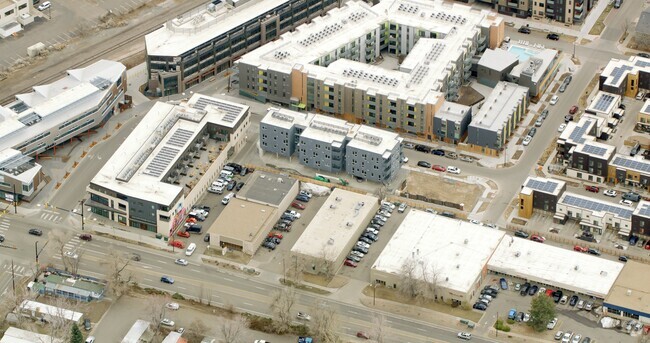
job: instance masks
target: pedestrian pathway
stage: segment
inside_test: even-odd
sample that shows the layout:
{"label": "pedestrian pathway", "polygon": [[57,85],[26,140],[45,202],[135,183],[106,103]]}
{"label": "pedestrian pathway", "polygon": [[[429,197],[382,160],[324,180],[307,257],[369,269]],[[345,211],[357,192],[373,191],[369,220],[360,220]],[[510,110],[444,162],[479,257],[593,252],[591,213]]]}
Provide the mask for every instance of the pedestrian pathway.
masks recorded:
{"label": "pedestrian pathway", "polygon": [[57,212],[49,210],[42,210],[42,212],[40,216],[41,219],[57,223],[62,221],[62,216]]}
{"label": "pedestrian pathway", "polygon": [[[29,268],[22,265],[14,264],[14,270],[13,272],[15,276],[22,276],[31,275]],[[12,274],[12,264],[10,263],[5,263],[2,267],[2,272],[5,273]]]}
{"label": "pedestrian pathway", "polygon": [[0,234],[6,234],[6,233],[9,229],[11,221],[7,218],[5,217],[1,217],[0,220]]}

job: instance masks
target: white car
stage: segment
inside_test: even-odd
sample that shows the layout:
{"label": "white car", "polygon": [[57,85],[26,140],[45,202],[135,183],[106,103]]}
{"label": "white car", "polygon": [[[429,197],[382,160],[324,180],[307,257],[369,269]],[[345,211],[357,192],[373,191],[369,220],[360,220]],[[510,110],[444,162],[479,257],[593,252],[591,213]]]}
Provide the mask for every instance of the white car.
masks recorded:
{"label": "white car", "polygon": [[532,137],[530,136],[526,136],[523,141],[523,145],[526,146],[528,146],[532,140]]}
{"label": "white car", "polygon": [[395,205],[393,203],[385,201],[382,201],[380,205],[382,206],[386,206],[391,208],[392,209],[396,208],[395,207]]}
{"label": "white car", "polygon": [[457,175],[461,173],[461,172],[460,168],[453,166],[448,166],[447,168],[447,172],[453,174],[457,174]]}
{"label": "white car", "polygon": [[408,157],[404,156],[401,158],[401,162],[404,163],[408,163],[409,160]]}
{"label": "white car", "polygon": [[284,214],[288,214],[296,218],[297,219],[299,219],[301,217],[301,213],[299,213],[293,210],[288,210],[284,212],[286,213]]}
{"label": "white car", "polygon": [[562,132],[566,129],[567,125],[566,123],[562,123],[558,128],[558,132]]}
{"label": "white car", "polygon": [[387,222],[388,218],[380,214],[376,214],[374,218],[377,219],[378,219],[384,222]]}
{"label": "white car", "polygon": [[572,332],[565,332],[563,337],[562,338],[561,342],[564,343],[569,343],[571,339],[572,335]]}
{"label": "white car", "polygon": [[[645,95],[646,94],[642,91],[639,91],[636,96],[635,99],[638,100],[643,100],[643,99]],[[40,5],[39,8],[40,10]]]}
{"label": "white car", "polygon": [[402,213],[406,211],[407,205],[405,203],[401,203],[398,209],[398,212]]}
{"label": "white car", "polygon": [[356,244],[357,246],[362,247],[368,249],[370,248],[370,244],[366,243],[362,241],[358,241]]}
{"label": "white car", "polygon": [[299,195],[302,195],[307,197],[311,199],[312,195],[309,191],[303,190],[302,189],[299,193]]}
{"label": "white car", "polygon": [[298,312],[297,318],[303,320],[310,321],[311,317],[311,316],[307,314],[302,312]]}
{"label": "white car", "polygon": [[603,192],[604,195],[610,197],[616,197],[618,193],[616,192],[618,191],[614,190],[608,189]]}
{"label": "white car", "polygon": [[191,243],[186,249],[185,254],[187,256],[191,256],[194,252],[196,248],[196,244],[195,243]]}
{"label": "white car", "polygon": [[166,326],[173,327],[175,324],[175,322],[169,319],[165,318],[162,320],[161,321],[161,325]]}
{"label": "white car", "polygon": [[546,290],[546,288],[542,287],[540,287],[537,294],[545,294]]}
{"label": "white car", "polygon": [[189,264],[187,260],[183,259],[176,259],[175,261],[175,265],[176,264],[184,266],[187,266]]}
{"label": "white car", "polygon": [[51,2],[49,1],[47,1],[38,6],[38,10],[41,11],[43,11],[51,7]]}
{"label": "white car", "polygon": [[170,302],[172,303],[167,303],[165,307],[168,309],[173,310],[177,310],[181,307],[180,306],[179,304],[175,302]]}
{"label": "white car", "polygon": [[472,219],[468,221],[470,222],[470,223],[478,225],[481,225],[481,222],[477,220]]}
{"label": "white car", "polygon": [[366,255],[361,252],[354,250],[349,253],[354,256],[356,256],[360,258],[362,258]]}
{"label": "white car", "polygon": [[368,228],[364,231],[367,232],[377,235],[379,234],[379,231],[375,229],[371,228]]}
{"label": "white car", "polygon": [[619,204],[627,206],[631,206],[630,207],[633,205],[632,201],[624,199],[620,201]]}
{"label": "white car", "polygon": [[553,105],[557,104],[557,103],[559,99],[560,98],[556,95],[552,96],[552,97],[550,101],[550,104]]}
{"label": "white car", "polygon": [[547,329],[549,330],[553,330],[555,327],[558,321],[558,319],[559,318],[555,317],[547,324]]}
{"label": "white car", "polygon": [[460,339],[466,340],[470,340],[472,336],[470,333],[464,332],[459,332],[457,336]]}
{"label": "white car", "polygon": [[523,322],[528,322],[530,319],[530,315],[529,313],[525,313],[524,315]]}
{"label": "white car", "polygon": [[387,211],[381,210],[377,212],[377,214],[387,218],[390,218],[392,214]]}
{"label": "white car", "polygon": [[579,343],[582,337],[580,334],[575,334],[573,337],[571,342],[574,343]]}
{"label": "white car", "polygon": [[64,254],[64,256],[72,259],[77,259],[78,257],[79,256],[75,253],[70,251],[66,251]]}

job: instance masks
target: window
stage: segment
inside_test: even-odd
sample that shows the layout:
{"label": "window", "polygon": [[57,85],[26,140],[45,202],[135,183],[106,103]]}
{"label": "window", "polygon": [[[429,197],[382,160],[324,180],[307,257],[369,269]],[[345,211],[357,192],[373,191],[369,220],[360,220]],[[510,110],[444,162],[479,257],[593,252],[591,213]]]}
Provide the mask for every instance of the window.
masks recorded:
{"label": "window", "polygon": [[9,16],[14,13],[14,10],[13,9],[4,13],[5,16]]}

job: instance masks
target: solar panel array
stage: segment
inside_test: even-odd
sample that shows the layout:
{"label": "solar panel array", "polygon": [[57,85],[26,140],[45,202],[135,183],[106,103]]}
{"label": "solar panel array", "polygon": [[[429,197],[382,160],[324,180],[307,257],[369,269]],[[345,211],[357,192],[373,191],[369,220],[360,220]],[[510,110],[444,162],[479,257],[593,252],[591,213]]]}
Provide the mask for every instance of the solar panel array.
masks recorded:
{"label": "solar panel array", "polygon": [[307,47],[322,40],[343,29],[342,25],[338,23],[335,23],[331,25],[327,25],[322,29],[315,33],[310,33],[307,38],[299,41],[300,44]]}
{"label": "solar panel array", "polygon": [[641,215],[650,217],[650,205],[646,203],[639,206],[638,211],[639,214]]}
{"label": "solar panel array", "polygon": [[467,22],[467,19],[459,15],[455,15],[449,14],[442,12],[435,12],[430,15],[431,18],[452,23],[463,25]]}
{"label": "solar panel array", "polygon": [[551,181],[547,181],[543,182],[538,180],[532,179],[528,180],[528,181],[525,186],[541,192],[552,193],[556,190],[559,184],[557,182]]}
{"label": "solar panel array", "polygon": [[208,105],[212,105],[219,110],[225,112],[225,115],[222,119],[227,122],[231,123],[235,121],[242,111],[242,107],[230,104],[207,98],[202,97],[197,100],[197,102],[192,106],[197,109],[204,110]]}
{"label": "solar panel array", "polygon": [[650,62],[644,61],[646,60],[637,59],[636,63],[635,61],[635,66],[639,67],[644,68],[650,67]]}
{"label": "solar panel array", "polygon": [[626,158],[621,156],[616,156],[612,164],[618,166],[641,171],[648,173],[650,173],[650,163],[646,163],[644,162]]}
{"label": "solar panel array", "polygon": [[569,136],[569,139],[577,143],[584,143],[586,140],[585,136],[588,128],[590,127],[593,122],[594,121],[588,120],[587,119],[582,126],[576,126]]}
{"label": "solar panel array", "polygon": [[633,70],[633,67],[625,65],[618,67],[618,66],[614,68],[611,74],[612,78],[613,76],[612,84],[618,84],[620,79],[624,75],[626,71],[630,71]]}
{"label": "solar panel array", "polygon": [[567,205],[581,208],[599,212],[603,211],[615,214],[623,218],[631,218],[633,211],[632,209],[622,207],[611,204],[578,197],[567,194],[564,198],[562,202]]}
{"label": "solar panel array", "polygon": [[605,112],[610,105],[611,107],[611,105],[615,98],[613,95],[601,93],[601,96],[598,98],[596,103],[594,107],[597,111]]}
{"label": "solar panel array", "polygon": [[169,165],[173,161],[174,161],[180,150],[169,146],[164,146],[156,155],[151,161],[143,173],[149,175],[156,177],[159,177]]}
{"label": "solar panel array", "polygon": [[608,149],[601,147],[595,146],[590,144],[586,144],[582,146],[582,151],[589,154],[596,155],[603,157],[605,157],[604,156]]}
{"label": "solar panel array", "polygon": [[23,102],[21,101],[10,107],[10,109],[17,113],[20,113],[28,109],[30,107]]}
{"label": "solar panel array", "polygon": [[648,113],[650,113],[650,104],[648,104],[643,111],[643,112]]}
{"label": "solar panel array", "polygon": [[187,142],[190,139],[194,132],[189,130],[178,128],[172,135],[169,139],[166,144],[182,148]]}
{"label": "solar panel array", "polygon": [[343,76],[356,78],[382,84],[387,85],[394,87],[399,83],[396,78],[384,76],[366,72],[362,70],[352,69],[353,68],[348,68],[343,71]]}
{"label": "solar panel array", "polygon": [[413,14],[418,12],[419,8],[418,6],[414,6],[409,4],[406,4],[402,3],[401,5],[400,3],[398,10],[401,11],[411,13]]}

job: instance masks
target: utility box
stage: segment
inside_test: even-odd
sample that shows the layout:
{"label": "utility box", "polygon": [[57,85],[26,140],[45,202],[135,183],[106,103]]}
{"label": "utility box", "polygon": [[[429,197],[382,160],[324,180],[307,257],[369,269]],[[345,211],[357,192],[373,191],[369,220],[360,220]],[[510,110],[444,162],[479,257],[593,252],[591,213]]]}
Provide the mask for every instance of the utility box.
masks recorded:
{"label": "utility box", "polygon": [[29,57],[34,57],[39,55],[46,47],[44,43],[40,42],[39,42],[27,48],[27,53]]}

